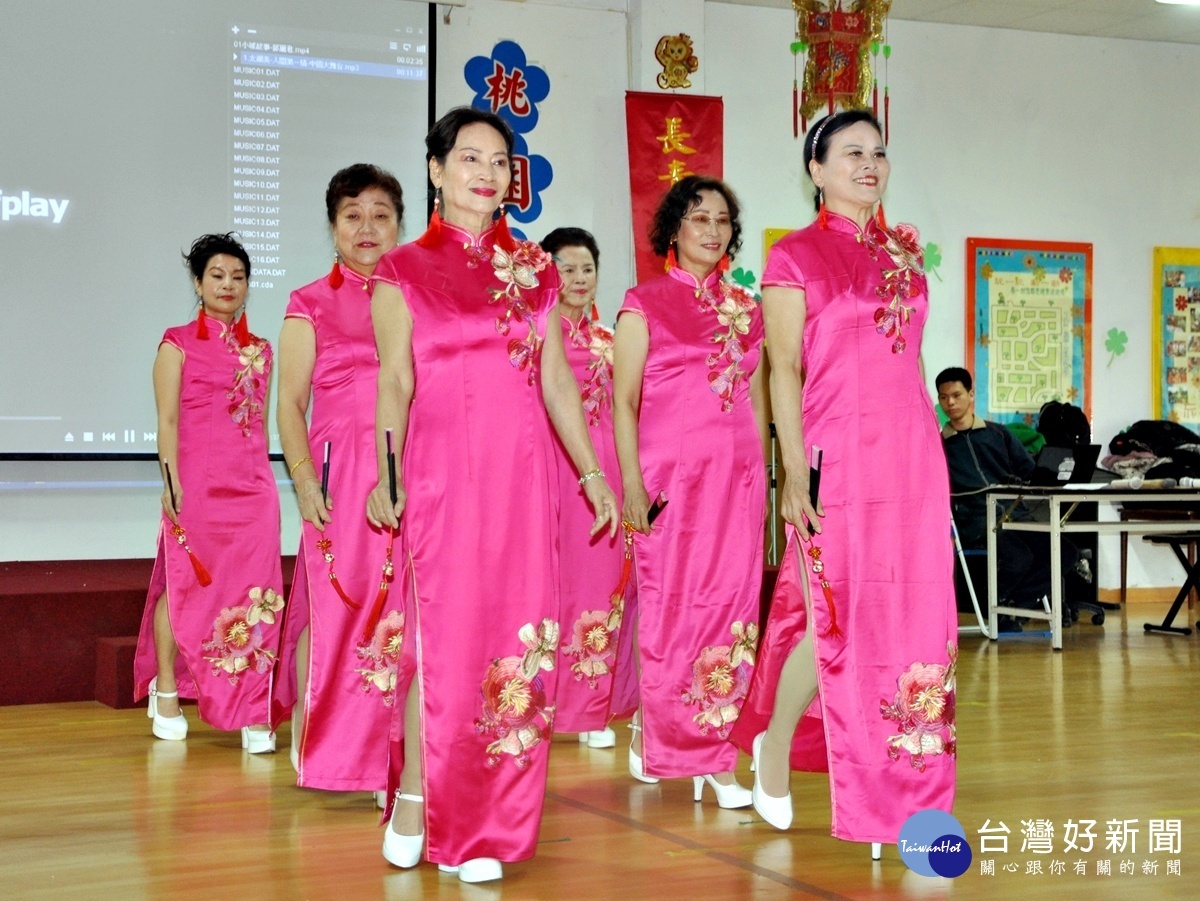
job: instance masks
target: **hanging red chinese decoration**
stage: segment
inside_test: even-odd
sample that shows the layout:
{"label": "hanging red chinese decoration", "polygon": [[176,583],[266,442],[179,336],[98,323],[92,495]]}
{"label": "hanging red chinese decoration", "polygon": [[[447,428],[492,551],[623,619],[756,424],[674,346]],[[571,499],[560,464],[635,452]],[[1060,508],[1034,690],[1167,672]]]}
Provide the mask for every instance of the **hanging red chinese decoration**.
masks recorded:
{"label": "hanging red chinese decoration", "polygon": [[[893,0],[857,0],[844,4],[839,0],[791,0],[796,16],[796,34],[791,49],[797,61],[793,87],[793,130],[796,137],[807,131],[808,120],[818,115],[831,114],[837,109],[870,109],[883,122],[886,141],[890,100],[885,76],[882,115],[879,104],[878,55],[882,51],[886,65],[891,49],[885,40],[885,23]],[[802,55],[804,59],[802,81],[798,72]]]}
{"label": "hanging red chinese decoration", "polygon": [[687,175],[698,174],[721,178],[723,174],[723,99],[718,97],[640,92],[626,92],[626,115],[635,252],[636,274],[639,282],[663,274],[663,261],[650,249],[648,233],[653,215],[662,197],[671,186]]}

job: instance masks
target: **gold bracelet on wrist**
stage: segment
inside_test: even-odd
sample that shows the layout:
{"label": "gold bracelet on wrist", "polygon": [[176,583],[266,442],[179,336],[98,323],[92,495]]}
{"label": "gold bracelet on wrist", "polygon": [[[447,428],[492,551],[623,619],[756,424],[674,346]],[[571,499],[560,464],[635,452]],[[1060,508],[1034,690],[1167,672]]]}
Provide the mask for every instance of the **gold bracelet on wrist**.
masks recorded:
{"label": "gold bracelet on wrist", "polygon": [[579,478],[578,482],[581,486],[596,478],[603,478],[604,474],[602,470],[598,469],[594,469],[585,473]]}
{"label": "gold bracelet on wrist", "polygon": [[305,456],[290,467],[288,476],[294,480],[296,470],[302,465],[307,462],[312,462],[311,456]]}

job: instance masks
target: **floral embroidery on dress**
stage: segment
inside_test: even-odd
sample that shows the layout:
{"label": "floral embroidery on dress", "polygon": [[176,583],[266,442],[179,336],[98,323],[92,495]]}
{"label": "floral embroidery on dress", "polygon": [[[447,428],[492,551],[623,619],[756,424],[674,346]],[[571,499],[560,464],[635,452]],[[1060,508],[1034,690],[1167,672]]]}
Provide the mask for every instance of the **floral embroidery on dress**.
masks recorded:
{"label": "floral embroidery on dress", "polygon": [[264,625],[274,625],[275,614],[284,608],[284,598],[272,589],[256,587],[249,591],[250,604],[223,608],[214,623],[213,637],[202,644],[203,650],[212,652],[213,656],[205,656],[205,660],[211,664],[213,676],[228,675],[230,683],[236,686],[242,673],[251,669],[261,674],[269,670],[275,658],[275,652],[264,646]]}
{"label": "floral embroidery on dress", "polygon": [[230,402],[229,414],[244,436],[250,436],[254,423],[261,419],[262,407],[256,398],[257,391],[265,382],[265,374],[268,370],[271,357],[269,342],[254,338],[244,347],[239,345],[233,328],[225,326],[222,337],[226,345],[237,357],[239,368],[235,369],[233,384],[226,396]]}
{"label": "floral embroidery on dress", "polygon": [[880,715],[899,724],[900,732],[888,738],[888,756],[893,760],[899,759],[901,751],[909,752],[911,765],[921,773],[926,769],[925,755],[946,754],[953,758],[956,754],[955,700],[957,647],[948,641],[947,646],[949,661],[946,665],[915,662],[897,679],[898,689],[892,704],[880,700]]}
{"label": "floral embroidery on dress", "polygon": [[710,387],[722,399],[722,412],[732,412],[736,389],[746,374],[741,367],[742,360],[751,347],[742,338],[749,333],[758,303],[752,292],[738,285],[720,279],[715,289],[709,288],[696,292],[701,312],[715,312],[719,327],[710,342],[720,345],[720,350],[707,356]]}
{"label": "floral embroidery on dress", "polygon": [[518,636],[527,649],[523,654],[494,659],[487,669],[481,686],[482,702],[482,716],[475,720],[476,733],[492,738],[486,749],[488,766],[495,767],[500,765],[503,754],[512,755],[519,770],[530,765],[529,752],[541,742],[551,738],[554,707],[547,704],[546,686],[540,671],[552,671],[559,638],[559,625],[546,617],[536,629],[530,622],[521,627]]}
{"label": "floral embroidery on dress", "polygon": [[706,735],[714,728],[719,738],[726,739],[739,714],[749,686],[754,665],[759,634],[757,624],[752,622],[744,624],[739,621],[730,626],[734,640],[731,645],[704,648],[692,667],[692,681],[690,691],[682,692],[681,699],[686,704],[699,706],[699,712],[692,717],[702,735]]}
{"label": "floral embroidery on dress", "polygon": [[607,622],[610,611],[600,610],[585,610],[573,626],[571,643],[562,648],[563,656],[576,658],[569,668],[578,682],[586,678],[589,689],[596,689],[598,678],[610,673],[614,660],[614,629],[610,629]]}
{"label": "floral embroidery on dress", "polygon": [[394,704],[404,626],[404,614],[398,610],[392,610],[377,623],[371,641],[357,646],[356,654],[364,662],[364,666],[355,670],[363,678],[362,691],[369,694],[373,688],[381,692],[383,705],[390,708]]}
{"label": "floral embroidery on dress", "polygon": [[902,332],[910,320],[913,306],[905,302],[919,295],[926,285],[922,264],[922,250],[917,229],[910,224],[900,223],[893,229],[885,229],[873,222],[856,237],[866,248],[872,261],[876,261],[881,247],[898,267],[882,269],[883,281],[876,289],[876,294],[886,303],[875,311],[874,318],[878,334],[893,339],[891,349],[894,354],[903,353],[907,343]]}
{"label": "floral embroidery on dress", "polygon": [[602,324],[592,322],[585,317],[577,325],[572,323],[569,332],[569,339],[574,346],[588,350],[590,356],[587,379],[580,386],[581,401],[590,426],[600,424],[600,410],[611,406],[612,376],[614,335],[612,331]]}
{"label": "floral embroidery on dress", "polygon": [[496,276],[504,288],[489,288],[491,302],[502,301],[503,309],[497,320],[496,329],[502,335],[509,335],[514,321],[527,323],[528,332],[524,339],[513,338],[508,344],[508,353],[513,366],[520,371],[528,371],[528,381],[530,385],[536,384],[537,358],[543,341],[537,332],[534,310],[521,291],[539,286],[538,273],[546,268],[552,258],[534,242],[517,240],[517,248],[510,253],[496,244],[491,260]]}

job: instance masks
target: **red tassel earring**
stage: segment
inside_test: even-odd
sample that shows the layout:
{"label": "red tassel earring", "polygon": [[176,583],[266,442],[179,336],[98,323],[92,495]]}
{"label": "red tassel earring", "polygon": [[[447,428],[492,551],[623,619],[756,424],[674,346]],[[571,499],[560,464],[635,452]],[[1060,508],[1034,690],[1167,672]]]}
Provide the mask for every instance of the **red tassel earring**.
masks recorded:
{"label": "red tassel earring", "polygon": [[674,242],[669,247],[666,257],[665,270],[668,271],[673,268],[678,268],[678,263],[675,251]]}
{"label": "red tassel earring", "polygon": [[339,255],[335,254],[335,259],[331,270],[328,276],[327,281],[330,287],[334,289],[340,288],[344,282],[344,276],[341,271]]}
{"label": "red tassel earring", "polygon": [[201,302],[196,322],[196,338],[203,340],[207,340],[208,336],[207,318],[202,300]]}
{"label": "red tassel earring", "polygon": [[511,253],[516,250],[517,244],[508,226],[504,206],[505,205],[501,204],[495,230],[494,244],[506,252]]}
{"label": "red tassel earring", "polygon": [[885,216],[882,202],[880,202],[874,218],[878,226],[884,231],[888,231],[888,225]]}
{"label": "red tassel earring", "polygon": [[820,229],[828,229],[828,213],[824,201],[823,188],[819,190],[819,209],[817,219],[818,225]]}
{"label": "red tassel earring", "polygon": [[599,322],[599,315],[597,306],[594,299],[590,306],[589,318],[593,322]]}
{"label": "red tassel earring", "polygon": [[241,315],[236,321],[234,325],[234,333],[239,346],[244,347],[248,346],[251,342],[251,336],[248,328],[247,315],[244,307]]}
{"label": "red tassel earring", "polygon": [[716,267],[718,272],[724,273],[730,271],[730,260],[728,254],[724,254]]}
{"label": "red tassel earring", "polygon": [[439,212],[441,192],[439,187],[435,193],[433,211],[430,217],[427,229],[416,241],[417,245],[426,248],[436,247],[440,243],[441,233],[441,219]]}

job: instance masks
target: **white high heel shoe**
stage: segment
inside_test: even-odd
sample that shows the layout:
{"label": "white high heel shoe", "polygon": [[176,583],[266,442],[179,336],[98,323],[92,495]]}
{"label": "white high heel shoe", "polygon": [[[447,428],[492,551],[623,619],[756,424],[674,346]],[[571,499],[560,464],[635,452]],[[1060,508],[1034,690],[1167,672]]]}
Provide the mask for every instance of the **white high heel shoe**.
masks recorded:
{"label": "white high heel shoe", "polygon": [[716,795],[718,806],[725,809],[734,809],[748,807],[753,803],[752,792],[735,782],[731,784],[722,784],[716,781],[713,775],[693,776],[694,794],[694,800],[699,803],[702,799],[703,789],[705,782],[712,787]]}
{"label": "white high heel shoe", "polygon": [[161,692],[157,690],[157,675],[149,682],[149,698],[147,710],[147,716],[152,719],[152,734],[159,739],[174,741],[184,740],[187,736],[188,724],[182,712],[173,717],[165,717],[158,714],[157,701],[158,697],[169,698],[178,698],[178,692]]}
{"label": "white high heel shoe", "polygon": [[[382,849],[382,854],[387,861],[394,866],[407,869],[416,866],[421,860],[424,842],[424,832],[413,835],[402,835],[394,831],[393,825],[396,809],[394,805],[389,823],[385,831]],[[409,795],[396,791],[396,801],[404,800],[416,803],[424,803],[422,796]]]}
{"label": "white high heel shoe", "polygon": [[276,749],[276,738],[274,732],[267,730],[258,730],[247,727],[241,727],[241,747],[251,754],[273,753]]}
{"label": "white high heel shoe", "polygon": [[[645,775],[642,763],[642,759],[633,749],[633,737],[631,741],[628,754],[628,766],[630,774],[634,778],[639,781],[648,784],[657,784],[660,780],[656,777]],[[641,732],[643,728],[638,724],[630,723],[629,728],[635,733]]]}
{"label": "white high heel shoe", "polygon": [[503,874],[502,865],[498,859],[482,857],[470,859],[456,866],[438,864],[438,868],[440,872],[451,874],[457,874],[460,881],[466,883],[477,883],[502,879]]}
{"label": "white high heel shoe", "polygon": [[753,807],[766,822],[780,830],[787,830],[792,823],[793,813],[790,791],[785,797],[771,797],[762,790],[760,779],[761,769],[760,761],[761,745],[766,734],[765,731],[754,738],[752,745],[752,756],[755,766],[755,777],[752,792]]}

